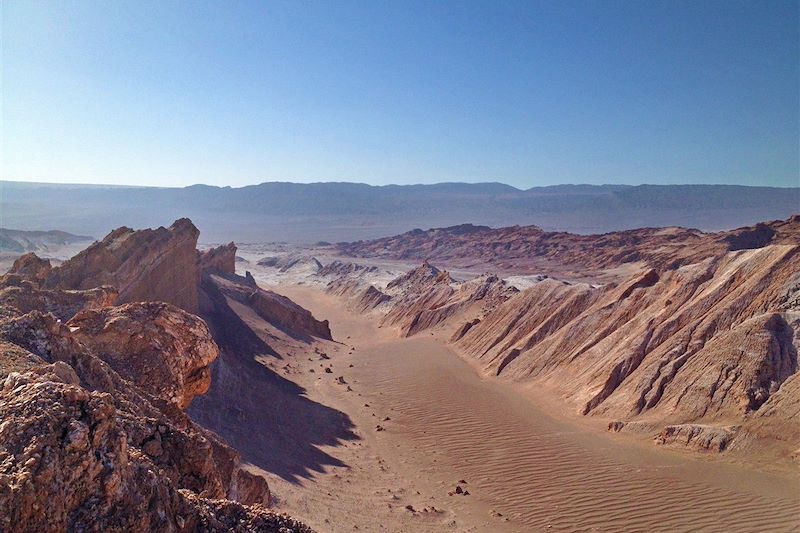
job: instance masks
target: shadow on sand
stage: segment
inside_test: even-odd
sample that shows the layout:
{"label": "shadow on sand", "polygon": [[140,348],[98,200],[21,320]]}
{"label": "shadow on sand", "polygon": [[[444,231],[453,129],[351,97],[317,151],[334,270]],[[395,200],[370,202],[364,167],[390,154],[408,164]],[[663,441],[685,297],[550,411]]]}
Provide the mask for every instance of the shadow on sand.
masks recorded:
{"label": "shadow on sand", "polygon": [[325,466],[346,466],[343,462],[319,449],[318,446],[333,446],[360,439],[353,431],[354,425],[345,413],[313,401],[306,397],[304,388],[280,376],[256,360],[261,357],[282,358],[222,300],[222,294],[207,287],[207,293],[214,302],[213,311],[204,315],[222,352],[219,358],[212,366],[212,384],[208,393],[195,399],[188,412],[194,421],[220,435],[248,461],[265,470],[295,483],[315,472],[321,472]]}

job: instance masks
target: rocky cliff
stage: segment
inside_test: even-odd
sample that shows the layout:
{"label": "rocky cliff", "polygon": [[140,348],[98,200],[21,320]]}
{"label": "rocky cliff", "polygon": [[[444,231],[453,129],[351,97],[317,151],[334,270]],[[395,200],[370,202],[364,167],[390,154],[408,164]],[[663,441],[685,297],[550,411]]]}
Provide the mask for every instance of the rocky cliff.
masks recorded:
{"label": "rocky cliff", "polygon": [[120,303],[143,301],[162,301],[173,304],[191,313],[198,312],[197,290],[200,276],[196,247],[199,232],[189,219],[179,219],[168,228],[135,230],[125,227],[119,228],[51,271],[44,283],[44,288],[73,289],[87,289],[105,285],[113,285],[118,290]]}
{"label": "rocky cliff", "polygon": [[[0,509],[1,531],[309,531],[304,525],[266,510],[271,498],[265,479],[245,468],[238,453],[214,434],[191,421],[184,411],[196,396],[206,392],[210,384],[210,367],[220,353],[204,320],[165,301],[138,301],[139,296],[171,300],[185,307],[198,307],[200,257],[193,247],[198,235],[189,220],[176,222],[171,228],[135,232],[124,227],[52,271],[35,256],[22,259],[0,281]],[[224,265],[221,252],[205,264]],[[127,303],[115,307],[118,293],[116,288]],[[184,266],[187,279],[178,279]]]}
{"label": "rocky cliff", "polygon": [[205,270],[210,271],[215,271],[227,274],[235,274],[236,252],[237,248],[235,243],[231,242],[225,245],[209,249],[199,253],[199,263],[201,271]]}

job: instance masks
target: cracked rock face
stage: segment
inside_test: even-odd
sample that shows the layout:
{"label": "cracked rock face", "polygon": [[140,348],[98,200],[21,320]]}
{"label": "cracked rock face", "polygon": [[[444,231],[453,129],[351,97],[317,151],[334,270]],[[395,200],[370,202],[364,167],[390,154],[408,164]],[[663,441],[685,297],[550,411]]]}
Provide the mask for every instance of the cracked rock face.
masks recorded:
{"label": "cracked rock face", "polygon": [[210,385],[210,374],[209,365],[219,356],[219,349],[212,339],[207,326],[200,318],[171,305],[160,302],[146,302],[81,311],[67,323],[74,337],[114,368],[122,377],[136,384],[144,390],[169,401],[184,411],[196,395],[206,393]]}
{"label": "cracked rock face", "polygon": [[209,500],[190,490],[182,489],[161,471],[148,453],[148,446],[138,448],[132,445],[128,428],[111,395],[104,392],[88,391],[78,384],[79,377],[63,362],[20,373],[12,373],[0,381],[0,504],[0,528],[4,531],[184,531],[311,531],[303,525],[287,517],[274,514],[259,506],[252,507],[225,500]]}

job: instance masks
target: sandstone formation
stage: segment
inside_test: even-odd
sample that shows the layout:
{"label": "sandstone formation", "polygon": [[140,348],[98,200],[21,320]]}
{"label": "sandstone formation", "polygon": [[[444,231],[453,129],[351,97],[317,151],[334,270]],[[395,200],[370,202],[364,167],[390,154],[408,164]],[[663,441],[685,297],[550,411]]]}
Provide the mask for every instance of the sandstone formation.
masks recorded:
{"label": "sandstone formation", "polygon": [[154,396],[159,396],[183,410],[187,408],[194,397],[207,391],[210,385],[209,365],[217,358],[219,352],[204,321],[169,304],[161,302],[146,302],[81,311],[67,323],[76,338],[110,365],[124,378],[134,383]]}
{"label": "sandstone formation", "polygon": [[347,277],[366,277],[379,271],[378,267],[374,266],[369,266],[351,262],[345,262],[334,260],[321,268],[317,274],[321,277],[332,277],[336,278]]}
{"label": "sandstone formation", "polygon": [[237,249],[235,243],[231,242],[226,245],[221,246],[200,252],[199,256],[200,270],[216,271],[227,274],[235,274],[236,252]]}
{"label": "sandstone formation", "polygon": [[[572,264],[579,276],[599,268],[632,267],[614,272],[615,282],[600,284],[566,281],[543,277],[521,292],[512,291],[494,276],[485,276],[457,283],[427,262],[386,286],[391,298],[383,318],[384,324],[396,325],[405,336],[433,327],[442,328],[460,353],[479,362],[486,372],[504,379],[533,382],[565,399],[582,414],[609,418],[616,429],[661,428],[654,436],[657,443],[687,446],[701,450],[744,450],[769,441],[786,457],[800,446],[800,383],[797,359],[800,335],[800,216],[789,219],[716,234],[674,228],[637,230],[596,236],[549,234],[535,228],[502,228],[497,230],[468,226],[417,232],[371,242],[339,245],[346,253],[393,258],[435,257],[459,264],[493,262],[517,265],[542,259]],[[329,283],[329,290],[358,295],[347,275]]]}
{"label": "sandstone formation", "polygon": [[231,309],[231,302],[235,302],[249,309],[263,320],[295,336],[306,337],[315,337],[332,341],[328,320],[318,320],[307,310],[286,297],[273,292],[259,288],[252,279],[234,274],[222,275],[219,271],[203,271],[201,290],[201,314],[212,324],[216,322],[227,323],[225,319],[217,317],[239,313]]}
{"label": "sandstone formation", "polygon": [[101,241],[96,242],[77,255],[51,271],[44,284],[44,288],[75,289],[87,289],[105,285],[113,285],[118,290],[120,303],[143,301],[162,301],[173,304],[189,312],[196,313],[198,309],[197,292],[200,277],[196,247],[199,232],[189,219],[179,219],[169,228],[135,230],[125,227],[114,230]]}
{"label": "sandstone formation", "polygon": [[[65,530],[96,531],[309,531],[291,518],[274,515],[259,506],[251,507],[225,500],[209,500],[169,480],[150,454],[160,456],[181,450],[170,450],[169,445],[137,446],[132,441],[129,414],[119,410],[110,394],[81,388],[79,378],[68,365],[58,363],[37,367],[27,372],[10,374],[0,382],[0,454],[0,502],[4,511],[1,518],[3,531],[42,531]],[[153,421],[152,434],[170,440],[175,429]]]}
{"label": "sandstone formation", "polygon": [[35,310],[40,310],[54,314],[58,318],[65,321],[69,319],[81,310],[100,308],[114,304],[117,300],[118,296],[116,289],[106,286],[83,290],[55,290],[39,289],[31,282],[22,280],[14,275],[10,274],[0,278],[0,305],[7,306],[24,313]]}
{"label": "sandstone formation", "polygon": [[[199,308],[201,264],[208,272],[226,270],[235,251],[233,244],[201,255],[194,248],[198,233],[189,220],[179,220],[169,229],[133,231],[123,227],[61,266],[51,270],[33,255],[19,260],[8,274],[0,278],[0,508],[4,509],[0,525],[2,531],[76,530],[89,531],[310,531],[302,524],[264,509],[271,499],[265,479],[245,467],[239,454],[214,434],[192,422],[184,412],[195,397],[209,390],[211,365],[220,353],[204,320],[168,302]],[[118,290],[125,304],[115,307]],[[297,317],[303,313],[282,301]]]}
{"label": "sandstone formation", "polygon": [[326,292],[347,298],[350,308],[360,312],[367,312],[378,309],[383,310],[382,325],[397,326],[401,335],[410,336],[451,320],[476,320],[518,291],[494,275],[487,274],[465,282],[455,282],[448,272],[440,270],[425,260],[420,266],[388,282],[384,292],[368,282],[368,273],[375,271],[374,267],[350,266],[346,263],[335,262],[322,269],[330,275],[340,275],[328,283]]}
{"label": "sandstone formation", "polygon": [[52,268],[50,261],[39,258],[33,251],[22,255],[14,261],[12,267],[7,274],[12,274],[17,275],[23,279],[28,280],[40,286],[47,278]]}
{"label": "sandstone formation", "polygon": [[582,235],[559,232],[547,232],[535,226],[517,226],[493,229],[486,226],[463,225],[424,231],[415,230],[393,237],[337,245],[340,252],[346,256],[406,260],[429,260],[454,266],[491,265],[497,270],[520,269],[528,270],[532,267],[552,267],[556,265],[568,265],[586,268],[608,268],[627,263],[640,263],[659,268],[674,268],[680,265],[693,263],[725,252],[748,248],[759,248],[769,244],[796,243],[796,229],[800,221],[800,215],[796,215],[786,221],[777,221],[720,233],[704,233],[698,230],[674,227],[662,228],[646,228],[595,235]]}
{"label": "sandstone formation", "polygon": [[310,274],[317,274],[322,268],[322,264],[315,258],[302,255],[297,256],[289,255],[290,256],[269,257],[263,258],[257,262],[257,265],[276,268],[281,272],[287,272],[291,271],[298,272],[304,272]]}

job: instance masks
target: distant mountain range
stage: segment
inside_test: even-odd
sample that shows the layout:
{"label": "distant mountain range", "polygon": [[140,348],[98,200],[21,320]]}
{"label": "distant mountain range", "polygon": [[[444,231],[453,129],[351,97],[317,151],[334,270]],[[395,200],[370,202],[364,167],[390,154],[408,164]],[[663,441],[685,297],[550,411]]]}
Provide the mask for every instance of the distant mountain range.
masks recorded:
{"label": "distant mountain range", "polygon": [[394,235],[416,228],[442,227],[467,223],[491,226],[536,225],[544,229],[586,234],[653,226],[684,226],[708,231],[729,229],[766,220],[783,219],[800,212],[800,188],[749,187],[725,185],[648,185],[632,186],[610,185],[560,185],[522,190],[500,183],[446,183],[427,185],[398,185],[378,186],[340,182],[304,184],[273,182],[238,188],[198,185],[182,188],[170,188],[43,184],[0,181],[0,226],[26,230],[55,229],[98,237],[121,225],[137,228],[170,224],[175,218],[190,217],[200,229],[205,242],[239,242],[284,241],[293,242],[350,241]]}

